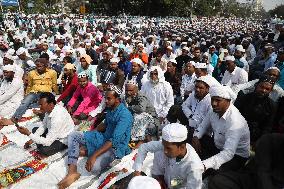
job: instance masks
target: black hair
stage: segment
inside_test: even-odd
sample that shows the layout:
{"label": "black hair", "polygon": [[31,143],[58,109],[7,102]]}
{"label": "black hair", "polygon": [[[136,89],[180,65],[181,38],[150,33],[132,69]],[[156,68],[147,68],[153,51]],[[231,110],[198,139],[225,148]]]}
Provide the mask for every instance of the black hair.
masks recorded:
{"label": "black hair", "polygon": [[48,62],[49,60],[49,55],[46,53],[42,53],[44,54],[41,54],[39,58],[45,58]]}
{"label": "black hair", "polygon": [[69,63],[72,63],[72,58],[70,56],[66,56],[62,59],[65,60]]}
{"label": "black hair", "polygon": [[178,146],[179,147],[187,143],[186,141],[188,140],[185,140],[181,142],[174,142],[171,144]]}
{"label": "black hair", "polygon": [[41,98],[39,99],[45,98],[47,103],[50,103],[48,104],[53,103],[55,106],[56,104],[56,102],[55,97],[52,93],[48,92],[45,92],[41,93],[39,98]]}

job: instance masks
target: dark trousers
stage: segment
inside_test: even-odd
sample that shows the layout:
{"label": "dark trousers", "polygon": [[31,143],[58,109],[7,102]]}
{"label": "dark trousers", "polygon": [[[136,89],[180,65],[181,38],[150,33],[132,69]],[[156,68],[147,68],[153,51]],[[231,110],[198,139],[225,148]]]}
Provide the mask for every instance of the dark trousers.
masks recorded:
{"label": "dark trousers", "polygon": [[[218,173],[230,171],[236,171],[243,167],[247,161],[248,159],[249,158],[244,158],[240,156],[236,155],[234,155],[234,157],[229,161],[220,166],[221,167],[217,170],[210,169],[206,170],[203,174],[203,178],[205,178],[209,176],[214,175]],[[202,161],[209,158],[219,153],[221,151],[215,146],[213,137],[207,136],[209,135],[204,135],[200,140],[202,151],[199,155]]]}
{"label": "dark trousers", "polygon": [[[54,154],[63,150],[67,149],[67,145],[64,144],[58,140],[56,140],[49,146],[44,146],[41,144],[37,144],[37,148],[39,153],[45,156],[49,156],[54,155]],[[42,137],[46,137],[47,133],[48,133],[48,129],[46,129],[44,133],[40,136]],[[39,127],[36,127],[32,129],[32,133],[35,133],[38,128]]]}

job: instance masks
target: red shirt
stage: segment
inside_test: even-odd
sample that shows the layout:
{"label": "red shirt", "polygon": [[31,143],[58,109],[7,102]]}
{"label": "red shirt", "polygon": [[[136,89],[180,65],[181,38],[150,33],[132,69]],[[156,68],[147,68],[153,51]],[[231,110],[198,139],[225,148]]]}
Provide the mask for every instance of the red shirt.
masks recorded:
{"label": "red shirt", "polygon": [[57,102],[59,102],[63,100],[65,98],[70,95],[74,95],[73,94],[75,91],[78,85],[78,78],[76,73],[75,73],[72,79],[73,80],[67,80],[69,81],[65,84],[67,85],[64,85],[64,90],[60,97],[57,100]]}

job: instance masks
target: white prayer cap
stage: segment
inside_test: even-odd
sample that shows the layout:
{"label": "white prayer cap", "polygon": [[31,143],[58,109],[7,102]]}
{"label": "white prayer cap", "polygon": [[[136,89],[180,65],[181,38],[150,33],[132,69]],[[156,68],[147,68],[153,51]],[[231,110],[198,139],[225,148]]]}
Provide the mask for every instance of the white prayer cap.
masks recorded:
{"label": "white prayer cap", "polygon": [[128,185],[127,189],[161,189],[161,187],[158,181],[155,179],[151,177],[145,176],[137,176],[133,178],[132,178]]}
{"label": "white prayer cap", "polygon": [[112,63],[117,63],[121,60],[118,58],[111,58],[110,61]]}
{"label": "white prayer cap", "polygon": [[174,49],[170,46],[167,46],[166,49],[168,50],[172,50]]}
{"label": "white prayer cap", "polygon": [[188,41],[191,42],[192,42],[192,38],[188,38]]}
{"label": "white prayer cap", "polygon": [[234,62],[235,61],[235,57],[233,56],[227,56],[226,58],[225,56],[225,61],[233,61]]}
{"label": "white prayer cap", "polygon": [[280,72],[279,68],[275,67],[270,67],[268,68],[264,71],[273,70],[277,70],[280,74],[281,70]]}
{"label": "white prayer cap", "polygon": [[112,46],[118,48],[120,46],[116,43],[113,43]]}
{"label": "white prayer cap", "polygon": [[13,65],[7,64],[9,65],[6,65],[2,67],[3,71],[10,71],[15,72],[15,66]]}
{"label": "white prayer cap", "polygon": [[210,87],[213,85],[212,80],[213,79],[207,76],[200,76],[200,77],[195,80],[197,81],[201,81],[205,83]]}
{"label": "white prayer cap", "polygon": [[245,50],[242,45],[237,45],[236,47],[236,51],[237,50],[241,52],[245,52]]}
{"label": "white prayer cap", "polygon": [[173,58],[168,61],[171,62],[175,64],[177,64],[177,61]]}
{"label": "white prayer cap", "polygon": [[225,99],[234,100],[238,97],[237,96],[232,90],[229,86],[225,86],[219,85],[220,86],[215,85],[215,86],[210,88],[209,92],[212,98],[213,97],[220,97]]}
{"label": "white prayer cap", "polygon": [[141,47],[139,46],[143,47],[145,46],[141,43],[140,43],[136,46]]}
{"label": "white prayer cap", "polygon": [[188,133],[187,129],[184,125],[177,123],[173,123],[166,125],[162,130],[162,139],[168,142],[182,142],[186,140],[187,138],[187,133]]}
{"label": "white prayer cap", "polygon": [[14,60],[13,56],[7,52],[4,56],[6,58],[10,60]]}
{"label": "white prayer cap", "polygon": [[228,50],[227,49],[223,49],[222,48],[221,53],[228,53]]}
{"label": "white prayer cap", "polygon": [[187,42],[182,42],[181,45],[187,45]]}
{"label": "white prayer cap", "polygon": [[88,42],[87,41],[86,46],[91,46],[91,44],[92,43]]}
{"label": "white prayer cap", "polygon": [[212,44],[209,48],[209,49],[214,48],[216,47],[213,45]]}
{"label": "white prayer cap", "polygon": [[195,67],[196,63],[194,61],[190,61],[186,64],[190,64],[189,63]]}
{"label": "white prayer cap", "polygon": [[200,45],[206,45],[206,42],[204,41],[200,43],[202,44]]}
{"label": "white prayer cap", "polygon": [[140,65],[141,66],[143,66],[143,63],[141,59],[139,58],[135,58],[130,61],[133,62],[134,62]]}
{"label": "white prayer cap", "polygon": [[208,58],[209,54],[208,51],[207,53],[206,51],[203,55],[203,56],[207,56]]}
{"label": "white prayer cap", "polygon": [[203,69],[207,69],[207,67],[206,63],[195,63],[195,68]]}
{"label": "white prayer cap", "polygon": [[16,52],[17,55],[20,55],[26,52],[26,49],[22,47],[20,47]]}
{"label": "white prayer cap", "polygon": [[182,48],[182,50],[190,51],[189,50],[189,48],[185,46],[185,47]]}

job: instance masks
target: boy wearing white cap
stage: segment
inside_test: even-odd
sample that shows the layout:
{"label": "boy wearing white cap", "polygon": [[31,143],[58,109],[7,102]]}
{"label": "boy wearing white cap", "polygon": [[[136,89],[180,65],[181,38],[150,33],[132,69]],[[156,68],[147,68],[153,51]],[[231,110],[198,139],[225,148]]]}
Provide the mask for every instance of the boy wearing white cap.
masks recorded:
{"label": "boy wearing white cap", "polygon": [[[236,94],[227,86],[216,86],[210,88],[212,110],[210,110],[202,122],[195,131],[193,135],[192,144],[195,149],[199,153],[204,165],[205,170],[212,169],[221,171],[236,170],[243,166],[249,157],[250,137],[249,129],[246,121],[239,111],[231,102],[236,99]],[[213,130],[213,138],[206,135],[207,130]]]}
{"label": "boy wearing white cap", "polygon": [[155,153],[154,158],[153,167],[151,172],[154,177],[159,181],[162,186],[167,186],[164,188],[176,188],[183,189],[181,188],[192,189],[201,189],[202,183],[202,175],[204,168],[200,159],[193,147],[185,142],[187,138],[187,128],[183,125],[177,123],[173,123],[165,126],[162,131],[162,141],[154,141],[143,144],[139,148],[137,157],[134,163],[133,168],[135,171],[134,175],[140,175],[141,169],[142,171],[143,162],[146,157],[148,152]]}

